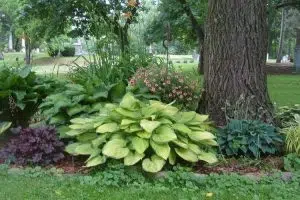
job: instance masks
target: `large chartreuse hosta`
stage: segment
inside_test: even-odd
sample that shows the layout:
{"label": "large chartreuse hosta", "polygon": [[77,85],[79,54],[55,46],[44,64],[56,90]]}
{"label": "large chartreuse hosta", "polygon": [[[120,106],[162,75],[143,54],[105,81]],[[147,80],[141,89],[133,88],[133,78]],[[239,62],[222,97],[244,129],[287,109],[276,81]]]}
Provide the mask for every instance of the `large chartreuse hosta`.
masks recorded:
{"label": "large chartreuse hosta", "polygon": [[71,120],[70,130],[66,134],[70,136],[76,137],[77,142],[69,145],[65,148],[67,152],[74,155],[89,155],[86,166],[91,167],[105,163],[108,158],[115,159],[123,159],[125,165],[134,165],[141,161],[143,169],[148,172],[157,172],[161,170],[168,160],[169,164],[175,165],[177,156],[192,163],[202,160],[212,164],[217,161],[216,156],[211,147],[217,146],[214,135],[210,132],[211,128],[210,124],[207,120],[208,116],[196,114],[195,112],[179,112],[177,108],[157,101],[152,101],[148,104],[143,103],[136,99],[132,94],[127,93],[119,105],[111,104],[105,104],[101,110],[97,115],[87,118],[76,118]]}

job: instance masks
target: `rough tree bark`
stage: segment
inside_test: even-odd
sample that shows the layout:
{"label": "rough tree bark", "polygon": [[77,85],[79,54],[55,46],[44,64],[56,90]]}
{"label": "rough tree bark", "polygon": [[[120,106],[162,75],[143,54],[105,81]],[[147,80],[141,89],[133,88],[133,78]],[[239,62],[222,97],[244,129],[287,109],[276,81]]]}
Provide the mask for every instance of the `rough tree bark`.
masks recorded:
{"label": "rough tree bark", "polygon": [[223,111],[226,101],[232,104],[236,103],[243,94],[246,99],[251,97],[251,104],[244,107],[245,110],[239,110],[239,112],[253,113],[261,113],[259,117],[266,121],[272,122],[272,105],[268,94],[267,85],[267,78],[264,69],[266,61],[267,49],[267,12],[266,8],[267,4],[267,0],[228,0],[224,1],[216,0],[209,0],[209,8],[205,33],[205,38],[204,69],[205,73],[204,88],[199,105],[199,112],[207,112],[218,125],[223,125],[226,123],[225,112]]}

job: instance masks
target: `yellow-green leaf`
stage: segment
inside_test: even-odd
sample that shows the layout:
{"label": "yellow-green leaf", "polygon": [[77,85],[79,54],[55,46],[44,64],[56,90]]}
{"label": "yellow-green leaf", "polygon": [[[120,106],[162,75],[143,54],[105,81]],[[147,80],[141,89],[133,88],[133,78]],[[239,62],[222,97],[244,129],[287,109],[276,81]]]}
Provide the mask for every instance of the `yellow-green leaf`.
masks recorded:
{"label": "yellow-green leaf", "polygon": [[157,129],[153,135],[152,134],[152,138],[155,142],[160,143],[167,143],[169,142],[177,139],[177,137],[173,129],[171,128],[167,125],[163,125],[158,128]]}
{"label": "yellow-green leaf", "polygon": [[196,112],[192,111],[190,112],[181,112],[176,115],[176,119],[178,123],[182,123],[183,124],[191,121],[195,118],[196,114]]}
{"label": "yellow-green leaf", "polygon": [[150,138],[152,134],[145,131],[140,131],[142,132],[138,132],[137,135],[138,136],[145,139],[149,139]]}
{"label": "yellow-green leaf", "polygon": [[91,159],[87,162],[86,167],[91,167],[96,166],[102,164],[106,162],[106,157],[104,156],[98,155],[100,156],[97,156]]}
{"label": "yellow-green leaf", "polygon": [[121,122],[121,126],[125,126],[130,125],[136,123],[137,123],[137,121],[129,119],[123,119]]}
{"label": "yellow-green leaf", "polygon": [[168,156],[169,158],[170,150],[171,150],[168,144],[159,144],[154,141],[150,140],[150,144],[153,150],[154,150],[157,155],[166,160],[167,160]]}
{"label": "yellow-green leaf", "polygon": [[105,142],[106,142],[106,139],[107,135],[105,134],[101,134],[103,135],[98,136],[96,139],[92,140],[92,143],[93,147],[98,147]]}
{"label": "yellow-green leaf", "polygon": [[156,121],[142,120],[141,119],[140,125],[143,129],[149,133],[152,133],[155,129],[161,125],[161,122]]}
{"label": "yellow-green leaf", "polygon": [[189,139],[191,139],[198,142],[202,140],[211,140],[216,138],[212,133],[205,131],[200,131],[196,132],[193,132],[187,135],[191,138]]}
{"label": "yellow-green leaf", "polygon": [[172,142],[178,146],[182,148],[187,149],[188,148],[188,144],[185,143],[179,140],[173,140]]}
{"label": "yellow-green leaf", "polygon": [[176,152],[175,154],[174,150],[171,150],[169,157],[169,159],[168,159],[170,164],[173,165],[177,164],[176,163]]}
{"label": "yellow-green leaf", "polygon": [[75,149],[82,143],[74,143],[67,145],[65,149],[66,152],[72,155],[77,155],[77,152],[76,154]]}
{"label": "yellow-green leaf", "polygon": [[197,162],[198,160],[198,158],[196,154],[192,151],[188,149],[179,148],[175,148],[175,150],[177,154],[178,155],[185,160],[191,162]]}
{"label": "yellow-green leaf", "polygon": [[125,117],[128,117],[134,119],[141,119],[141,114],[139,112],[133,111],[128,110],[123,108],[116,108],[115,111],[121,115]]}
{"label": "yellow-green leaf", "polygon": [[71,136],[77,136],[86,132],[86,130],[71,130],[67,132],[66,131],[66,135]]}
{"label": "yellow-green leaf", "polygon": [[104,145],[102,152],[105,155],[112,158],[119,159],[123,158],[127,156],[129,152],[129,150],[126,146],[126,141],[121,139],[113,139]]}
{"label": "yellow-green leaf", "polygon": [[144,153],[147,148],[149,147],[149,141],[146,139],[145,139],[138,137],[133,137],[131,143],[132,141],[132,145],[135,150],[140,154]]}
{"label": "yellow-green leaf", "polygon": [[201,160],[205,161],[210,164],[216,163],[218,160],[216,156],[217,155],[211,152],[201,152],[200,156],[199,154],[198,156],[199,160]]}
{"label": "yellow-green leaf", "polygon": [[123,98],[121,102],[120,103],[120,107],[131,110],[137,108],[139,104],[139,101],[135,98],[133,94],[129,93],[127,93]]}
{"label": "yellow-green leaf", "polygon": [[149,158],[143,160],[142,166],[144,170],[148,172],[155,173],[161,171],[163,167],[165,164],[165,160],[164,160],[158,156],[157,155],[153,155],[150,160]]}
{"label": "yellow-green leaf", "polygon": [[178,131],[182,133],[188,134],[192,132],[193,131],[186,126],[187,125],[177,123],[177,124],[172,125],[173,128]]}
{"label": "yellow-green leaf", "polygon": [[77,140],[80,142],[87,142],[92,140],[96,138],[97,138],[97,134],[95,132],[91,132],[89,133],[85,133],[78,136],[77,135]]}
{"label": "yellow-green leaf", "polygon": [[91,144],[87,143],[89,144],[82,144],[78,145],[75,149],[75,153],[79,155],[89,155],[93,153],[95,149],[93,148]]}
{"label": "yellow-green leaf", "polygon": [[135,164],[141,160],[142,160],[145,155],[143,153],[141,154],[137,152],[130,152],[124,159],[124,165],[129,166],[133,165]]}
{"label": "yellow-green leaf", "polygon": [[104,124],[98,127],[96,130],[97,133],[113,133],[119,130],[120,129],[117,123],[106,123],[108,124]]}

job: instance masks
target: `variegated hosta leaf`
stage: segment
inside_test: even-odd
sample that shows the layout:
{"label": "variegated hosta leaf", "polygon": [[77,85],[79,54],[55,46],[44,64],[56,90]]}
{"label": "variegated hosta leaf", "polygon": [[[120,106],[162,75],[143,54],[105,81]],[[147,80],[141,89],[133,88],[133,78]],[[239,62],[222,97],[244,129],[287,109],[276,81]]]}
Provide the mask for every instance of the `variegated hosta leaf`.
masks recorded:
{"label": "variegated hosta leaf", "polygon": [[179,148],[175,148],[175,150],[177,154],[178,155],[185,160],[190,162],[194,162],[193,163],[198,161],[198,157],[197,154],[196,154],[192,151],[188,149]]}
{"label": "variegated hosta leaf", "polygon": [[135,150],[140,154],[144,153],[145,151],[149,146],[149,140],[138,137],[133,137],[131,143],[132,141],[132,145]]}
{"label": "variegated hosta leaf", "polygon": [[152,133],[155,129],[161,125],[161,122],[156,121],[142,120],[141,119],[140,125],[143,129],[149,133]]}
{"label": "variegated hosta leaf", "polygon": [[97,133],[113,133],[119,130],[120,129],[118,124],[116,123],[106,123],[108,124],[104,124],[98,127],[96,130]]}
{"label": "variegated hosta leaf", "polygon": [[137,152],[130,152],[124,159],[124,165],[129,166],[136,164],[138,162],[144,158],[145,154],[141,153],[143,154],[141,154]]}
{"label": "variegated hosta leaf", "polygon": [[155,142],[160,143],[167,143],[169,142],[177,139],[177,137],[173,129],[171,128],[167,125],[164,125],[157,128],[157,129],[154,134],[153,132],[152,138]]}
{"label": "variegated hosta leaf", "polygon": [[197,142],[198,142],[202,140],[212,140],[216,138],[212,133],[205,131],[201,131],[197,132],[193,132],[187,135],[191,138],[191,139]]}
{"label": "variegated hosta leaf", "polygon": [[167,144],[159,144],[151,140],[150,139],[150,144],[155,153],[162,158],[166,160],[168,159],[170,153],[170,149],[171,150],[169,145]]}
{"label": "variegated hosta leaf", "polygon": [[112,140],[111,140],[107,143],[104,146],[102,152],[105,155],[112,158],[119,159],[123,158],[127,156],[129,152],[129,150],[126,146],[126,141],[121,139],[114,139]]}
{"label": "variegated hosta leaf", "polygon": [[148,172],[155,173],[161,171],[163,167],[164,166],[166,161],[159,157],[160,156],[154,155],[153,155],[150,160],[149,158],[143,160],[142,165],[143,169]]}

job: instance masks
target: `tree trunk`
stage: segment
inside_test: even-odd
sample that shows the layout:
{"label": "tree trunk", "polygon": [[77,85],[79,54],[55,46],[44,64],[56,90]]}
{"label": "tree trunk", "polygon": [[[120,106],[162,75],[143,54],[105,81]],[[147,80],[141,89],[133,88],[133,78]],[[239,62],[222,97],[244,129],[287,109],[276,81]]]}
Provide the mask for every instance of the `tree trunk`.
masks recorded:
{"label": "tree trunk", "polygon": [[282,8],[282,12],[281,27],[280,35],[279,46],[278,50],[277,55],[276,63],[281,63],[283,48],[284,37],[285,29],[285,21],[287,13],[287,9],[286,8]]}
{"label": "tree trunk", "polygon": [[26,65],[30,65],[31,63],[31,49],[32,51],[31,46],[31,42],[29,38],[26,38],[25,41],[25,59]]}
{"label": "tree trunk", "polygon": [[268,122],[273,122],[272,111],[273,107],[270,101],[267,88],[267,79],[265,69],[267,50],[267,11],[266,13],[267,0],[228,0],[224,1],[216,0],[210,0],[207,20],[205,34],[204,46],[205,50],[204,55],[204,90],[201,97],[198,111],[208,113],[213,120],[219,125],[224,125],[226,122],[226,115],[224,111],[225,105],[229,103],[234,106],[240,100],[244,98],[244,102],[236,110],[243,116],[240,118],[255,119],[261,119]]}

